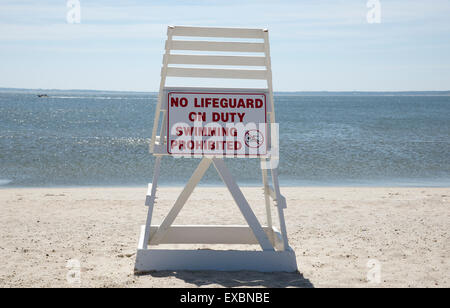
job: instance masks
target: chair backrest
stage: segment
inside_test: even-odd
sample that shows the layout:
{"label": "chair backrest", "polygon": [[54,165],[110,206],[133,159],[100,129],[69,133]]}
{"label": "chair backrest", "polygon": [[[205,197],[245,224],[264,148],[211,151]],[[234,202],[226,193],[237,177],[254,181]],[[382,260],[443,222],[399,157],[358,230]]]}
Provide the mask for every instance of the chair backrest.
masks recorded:
{"label": "chair backrest", "polygon": [[[171,77],[218,78],[268,80],[268,68],[270,64],[267,57],[268,44],[264,42],[246,42],[183,40],[174,40],[173,37],[193,37],[216,38],[250,39],[260,39],[264,40],[265,34],[264,30],[260,29],[237,29],[215,28],[177,27],[169,28],[166,44],[163,70],[166,69],[166,76]],[[265,70],[245,69],[222,69],[173,67],[172,65],[190,65],[231,66],[254,67],[256,66],[265,67]],[[172,54],[172,51],[208,52],[209,53],[215,52],[226,53],[226,55],[204,55]],[[261,53],[265,56],[251,56],[235,55],[238,53]]]}
{"label": "chair backrest", "polygon": [[[272,77],[268,29],[218,28],[174,26],[169,26],[165,46],[165,51],[161,73],[161,82],[150,148],[152,153],[156,140],[160,117],[160,113],[167,112],[162,107],[163,94],[167,77],[200,78],[238,79],[247,80],[266,80],[269,94],[270,113],[269,118],[271,123],[275,123],[272,82]],[[243,68],[219,68],[222,66],[237,66]],[[204,68],[209,66],[214,68]],[[203,38],[201,40],[194,38]],[[200,52],[204,54],[195,54]],[[263,69],[254,69],[258,67]]]}

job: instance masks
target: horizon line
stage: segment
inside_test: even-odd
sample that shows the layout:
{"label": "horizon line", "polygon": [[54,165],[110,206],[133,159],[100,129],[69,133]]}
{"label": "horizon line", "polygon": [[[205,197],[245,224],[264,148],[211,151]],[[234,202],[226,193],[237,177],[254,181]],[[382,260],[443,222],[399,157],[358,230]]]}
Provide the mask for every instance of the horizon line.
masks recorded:
{"label": "horizon line", "polygon": [[[448,90],[292,90],[278,91],[274,91],[274,93],[450,93],[450,89]],[[160,91],[148,91],[126,90],[113,90],[91,89],[56,89],[34,88],[20,88],[0,87],[0,91],[38,91],[73,91],[100,92],[106,92],[129,93],[157,93]]]}

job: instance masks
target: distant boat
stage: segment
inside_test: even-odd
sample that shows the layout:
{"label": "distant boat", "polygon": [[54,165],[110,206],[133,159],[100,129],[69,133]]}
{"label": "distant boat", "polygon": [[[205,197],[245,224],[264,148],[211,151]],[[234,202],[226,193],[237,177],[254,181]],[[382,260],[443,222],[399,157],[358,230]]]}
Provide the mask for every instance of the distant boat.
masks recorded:
{"label": "distant boat", "polygon": [[46,94],[38,94],[37,96],[40,98],[50,97]]}

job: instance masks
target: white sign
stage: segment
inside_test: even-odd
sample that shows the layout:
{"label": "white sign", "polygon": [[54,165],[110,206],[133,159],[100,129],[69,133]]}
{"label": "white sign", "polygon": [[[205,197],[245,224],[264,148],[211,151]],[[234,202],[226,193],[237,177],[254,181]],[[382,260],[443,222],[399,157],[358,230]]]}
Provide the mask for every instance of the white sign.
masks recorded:
{"label": "white sign", "polygon": [[167,143],[167,153],[174,155],[201,155],[246,156],[259,156],[267,154],[267,139],[266,130],[267,116],[266,93],[204,92],[198,92],[168,91],[166,96],[168,112],[167,131],[168,138]]}

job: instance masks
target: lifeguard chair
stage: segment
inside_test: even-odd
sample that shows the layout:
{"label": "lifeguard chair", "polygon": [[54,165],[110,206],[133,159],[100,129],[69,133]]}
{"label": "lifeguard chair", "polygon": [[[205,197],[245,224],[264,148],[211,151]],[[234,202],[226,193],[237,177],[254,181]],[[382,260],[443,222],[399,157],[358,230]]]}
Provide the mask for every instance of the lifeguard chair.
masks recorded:
{"label": "lifeguard chair", "polygon": [[[145,272],[159,270],[209,270],[228,271],[249,270],[267,272],[281,271],[292,272],[297,270],[295,253],[289,246],[283,210],[286,208],[286,199],[281,195],[278,177],[278,139],[276,135],[276,127],[268,30],[258,29],[214,28],[169,26],[161,75],[161,80],[150,147],[150,151],[155,157],[153,181],[149,186],[145,204],[149,208],[146,223],[142,228],[136,257],[135,272]],[[256,136],[244,135],[245,142],[255,142],[259,145],[264,142],[264,150],[257,153],[246,153],[242,159],[261,159],[262,180],[267,218],[265,227],[261,225],[223,160],[223,156],[216,153],[190,153],[200,159],[200,163],[174,204],[171,210],[160,225],[151,225],[161,168],[161,161],[164,156],[176,154],[171,151],[170,103],[169,98],[180,93],[194,93],[199,99],[206,95],[224,95],[228,97],[246,97],[250,100],[260,98],[265,100],[264,118],[266,131],[256,132]],[[206,225],[172,225],[177,216],[193,191],[211,164],[214,165],[248,224],[247,226]],[[266,81],[266,88],[261,89],[211,88],[176,88],[166,87],[166,77],[241,79]],[[157,249],[159,244],[260,244],[261,251]],[[279,231],[273,224],[271,206],[276,206],[279,222]],[[203,68],[207,66],[231,66],[248,67],[245,69]],[[192,52],[207,52],[201,56]],[[270,170],[272,185],[268,183]],[[190,37],[182,40],[173,37]],[[235,43],[229,39],[240,40]],[[250,53],[243,57],[242,53]],[[261,56],[253,56],[257,52]],[[183,54],[179,51],[189,51]],[[241,156],[235,153],[234,157]],[[260,67],[265,69],[254,69]]]}

